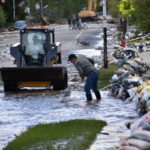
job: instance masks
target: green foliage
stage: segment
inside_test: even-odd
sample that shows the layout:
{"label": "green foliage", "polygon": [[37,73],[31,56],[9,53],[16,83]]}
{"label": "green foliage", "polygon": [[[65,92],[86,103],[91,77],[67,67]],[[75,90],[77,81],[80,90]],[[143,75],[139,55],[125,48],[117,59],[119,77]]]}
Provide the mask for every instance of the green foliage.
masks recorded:
{"label": "green foliage", "polygon": [[[61,18],[68,18],[68,17],[73,15],[77,15],[78,12],[83,8],[87,7],[88,3],[88,1],[86,0],[50,0],[43,0],[43,10],[43,14],[46,16],[51,20],[57,20]],[[6,15],[7,21],[8,22],[14,22],[13,15],[13,0],[7,0],[6,2],[2,4],[2,6]],[[41,17],[41,9],[35,9],[35,4],[38,3],[40,4],[41,0],[29,0],[29,4],[30,8],[31,16],[35,19],[39,21],[39,20]],[[24,11],[27,6],[28,8],[28,5],[20,7],[19,6],[19,2],[20,4],[21,0],[15,0],[15,8],[16,20],[21,20],[25,19],[26,15]],[[46,8],[44,8],[47,4],[49,6]]]}
{"label": "green foliage", "polygon": [[[142,31],[147,32],[145,33],[150,32],[150,27],[149,29],[150,23],[150,4],[149,0],[109,0],[107,1],[108,7],[108,12],[114,17],[131,18],[136,24],[138,28]],[[43,8],[43,14],[48,17],[51,22],[53,22],[62,18],[68,18],[69,16],[76,15],[83,8],[87,8],[88,4],[88,0],[43,0],[43,7],[47,5],[49,6],[47,8]],[[1,3],[0,14],[0,19],[1,23],[5,22],[10,23],[14,22],[13,13],[13,0],[8,0],[4,3]],[[40,21],[41,15],[41,9],[35,9],[35,5],[38,1],[40,4],[40,0],[29,0],[31,12],[31,16],[37,21],[34,22],[36,22]],[[20,4],[21,0],[15,0],[15,10],[16,20],[21,20],[25,19],[26,15],[24,11],[26,7],[27,6],[19,7],[19,2]],[[99,1],[97,1],[98,5]],[[101,7],[96,7],[99,8]]]}
{"label": "green foliage", "polygon": [[125,18],[132,17],[132,19],[136,24],[139,30],[140,30],[147,33],[150,32],[150,14],[149,16],[150,12],[150,4],[149,0],[121,0],[119,5],[118,6],[122,16]]}
{"label": "green foliage", "polygon": [[5,23],[6,20],[4,12],[2,7],[1,6],[0,4],[0,25],[4,23]]}
{"label": "green foliage", "polygon": [[113,17],[117,18],[119,15],[119,9],[118,8],[119,0],[109,0],[108,3],[108,10],[109,12],[112,16]]}
{"label": "green foliage", "polygon": [[149,16],[150,12],[150,1],[148,0],[141,0],[143,1],[139,0],[135,0],[137,1],[134,1],[135,10],[133,14],[133,16],[134,16],[137,27],[142,31],[148,33],[150,32],[150,14]]}
{"label": "green foliage", "polygon": [[111,78],[114,74],[119,68],[117,65],[113,64],[109,64],[107,69],[103,68],[100,69],[99,82],[99,88],[103,88],[109,85],[110,83]]}
{"label": "green foliage", "polygon": [[[2,4],[3,9],[5,13],[6,18],[6,22],[9,23],[10,23],[14,22],[14,18],[13,14],[14,16],[13,5],[13,0],[6,0],[5,3]],[[24,7],[19,7],[19,4],[21,0],[15,0],[15,14],[16,20],[21,20],[25,19],[26,14],[24,12]]]}
{"label": "green foliage", "polygon": [[134,5],[133,4],[134,0],[121,0],[118,6],[119,8],[120,14],[121,12],[122,17],[126,18],[131,17],[132,12],[135,10]]}
{"label": "green foliage", "polygon": [[[73,15],[77,15],[77,13],[82,9],[80,8],[87,7],[88,2],[86,1],[88,0],[75,0],[77,1],[71,0],[50,0],[52,1],[47,0],[43,0],[43,8],[46,5],[48,5],[48,8],[44,8],[43,11],[44,16],[47,16],[48,17],[50,21],[55,21],[61,18],[68,18],[68,17]],[[32,16],[36,17],[36,18],[41,16],[41,11],[40,9],[36,10],[35,7],[35,3],[38,1],[34,0],[30,2],[31,8],[31,12]]]}
{"label": "green foliage", "polygon": [[101,130],[106,124],[105,122],[98,120],[70,120],[70,121],[48,124],[41,124],[34,127],[30,128],[25,132],[20,135],[21,136],[16,137],[16,139],[9,143],[7,147],[2,150],[27,150],[31,149],[40,150],[60,150],[58,149],[65,150],[69,149],[76,150],[84,150],[88,148],[96,137],[96,134],[100,132]]}

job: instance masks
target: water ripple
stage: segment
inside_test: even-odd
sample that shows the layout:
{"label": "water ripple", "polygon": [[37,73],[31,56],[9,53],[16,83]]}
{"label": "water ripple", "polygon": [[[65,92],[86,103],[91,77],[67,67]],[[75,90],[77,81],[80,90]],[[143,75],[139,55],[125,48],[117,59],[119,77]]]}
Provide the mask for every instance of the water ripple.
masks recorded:
{"label": "water ripple", "polygon": [[0,94],[0,108],[1,112],[0,117],[0,150],[10,141],[15,138],[15,136],[26,130],[30,126],[32,126],[41,123],[49,123],[63,121],[73,119],[101,119],[107,121],[108,126],[104,127],[103,132],[109,134],[103,135],[105,134],[98,134],[96,140],[91,147],[90,150],[103,150],[110,147],[110,146],[117,145],[119,141],[119,137],[125,135],[129,132],[124,125],[125,121],[130,121],[136,118],[137,115],[134,109],[134,104],[124,104],[121,100],[112,98],[114,97],[109,97],[107,92],[102,92],[102,101],[95,103],[90,104],[86,103],[84,92],[76,91],[72,91],[70,96],[67,101],[62,101],[64,94],[63,92],[59,92],[54,94],[49,91],[44,92],[42,91],[37,92],[34,91],[30,92],[24,92],[16,94],[10,94],[8,95]]}

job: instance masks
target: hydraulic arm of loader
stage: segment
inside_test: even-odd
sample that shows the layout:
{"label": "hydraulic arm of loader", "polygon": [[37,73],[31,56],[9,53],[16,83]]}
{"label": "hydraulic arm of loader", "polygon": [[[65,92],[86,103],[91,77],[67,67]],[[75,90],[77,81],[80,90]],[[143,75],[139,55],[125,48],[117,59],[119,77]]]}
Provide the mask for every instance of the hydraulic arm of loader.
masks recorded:
{"label": "hydraulic arm of loader", "polygon": [[97,0],[88,0],[88,11],[95,11],[97,6]]}
{"label": "hydraulic arm of loader", "polygon": [[89,20],[93,20],[95,19],[93,18],[97,16],[96,11],[97,4],[97,0],[88,0],[88,6],[87,10],[81,10],[78,14],[79,17],[82,18],[83,21]]}

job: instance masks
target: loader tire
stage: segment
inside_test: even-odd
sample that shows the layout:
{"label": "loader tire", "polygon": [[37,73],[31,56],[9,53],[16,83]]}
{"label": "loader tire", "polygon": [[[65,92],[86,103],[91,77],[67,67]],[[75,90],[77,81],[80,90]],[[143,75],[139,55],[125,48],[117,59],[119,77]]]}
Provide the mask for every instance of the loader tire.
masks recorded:
{"label": "loader tire", "polygon": [[62,53],[59,53],[57,54],[58,58],[58,64],[61,64],[62,63],[61,54]]}
{"label": "loader tire", "polygon": [[64,74],[64,80],[58,80],[54,81],[53,86],[53,90],[65,90],[63,89],[67,88],[68,84],[68,80],[67,69],[65,69]]}
{"label": "loader tire", "polygon": [[4,84],[4,92],[16,92],[18,90],[18,86],[16,82],[10,81],[5,81]]}

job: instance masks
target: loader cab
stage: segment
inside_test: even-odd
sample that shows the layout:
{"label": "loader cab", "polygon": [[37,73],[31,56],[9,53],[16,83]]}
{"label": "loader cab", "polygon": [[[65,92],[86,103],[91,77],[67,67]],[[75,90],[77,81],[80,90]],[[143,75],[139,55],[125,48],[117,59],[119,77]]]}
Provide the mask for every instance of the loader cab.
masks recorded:
{"label": "loader cab", "polygon": [[21,49],[20,48],[22,56],[24,59],[24,65],[27,66],[43,66],[43,64],[44,58],[47,52],[47,48],[48,50],[50,47],[50,34],[48,30],[46,29],[41,29],[37,30],[31,29],[24,29],[20,31],[21,39],[20,37]]}

